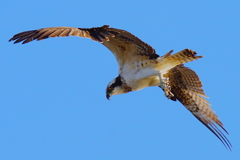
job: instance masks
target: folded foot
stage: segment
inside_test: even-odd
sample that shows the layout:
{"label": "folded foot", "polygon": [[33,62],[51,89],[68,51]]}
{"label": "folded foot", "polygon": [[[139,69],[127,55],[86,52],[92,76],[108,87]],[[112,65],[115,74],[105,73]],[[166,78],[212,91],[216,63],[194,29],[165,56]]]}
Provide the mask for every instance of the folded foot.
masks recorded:
{"label": "folded foot", "polygon": [[174,95],[171,91],[171,88],[169,84],[169,78],[165,77],[164,78],[159,70],[159,75],[160,83],[159,87],[163,89],[165,95],[168,99],[172,99],[170,98],[174,97]]}

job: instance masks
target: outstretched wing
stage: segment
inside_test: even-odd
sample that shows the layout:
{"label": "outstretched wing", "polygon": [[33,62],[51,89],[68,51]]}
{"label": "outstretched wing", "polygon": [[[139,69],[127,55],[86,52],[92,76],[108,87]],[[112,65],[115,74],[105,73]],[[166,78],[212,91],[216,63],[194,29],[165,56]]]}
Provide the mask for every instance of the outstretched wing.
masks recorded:
{"label": "outstretched wing", "polygon": [[141,56],[141,60],[155,59],[160,56],[156,54],[154,49],[149,45],[127,31],[113,28],[109,28],[108,24],[103,26],[102,27],[90,28],[84,28],[62,27],[56,27],[44,28],[36,30],[27,31],[19,33],[13,36],[9,41],[15,41],[14,43],[22,42],[24,44],[30,42],[34,40],[42,40],[51,37],[56,37],[77,36],[87,38],[97,41],[101,43],[109,49],[115,56],[118,62],[120,69],[123,64],[127,62],[133,62]]}
{"label": "outstretched wing", "polygon": [[197,74],[192,70],[188,68],[183,65],[178,65],[170,70],[168,74],[171,88],[171,92],[175,95],[174,96],[172,100],[178,100],[203,124],[216,136],[220,139],[220,140],[225,146],[226,147],[231,150],[232,146],[230,142],[223,133],[217,126],[218,125],[222,130],[228,134],[228,132],[224,129],[223,125],[216,114],[214,112],[210,106],[212,105],[204,98],[208,96],[206,96],[203,89],[201,88],[202,84]]}

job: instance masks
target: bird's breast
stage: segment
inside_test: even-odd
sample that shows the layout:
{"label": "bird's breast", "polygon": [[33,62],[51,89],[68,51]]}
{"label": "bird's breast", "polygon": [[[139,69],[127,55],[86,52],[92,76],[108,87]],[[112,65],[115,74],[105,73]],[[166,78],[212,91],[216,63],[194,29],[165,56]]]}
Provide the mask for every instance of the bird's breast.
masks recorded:
{"label": "bird's breast", "polygon": [[125,66],[126,67],[122,69],[121,75],[124,79],[128,86],[132,87],[132,91],[136,91],[151,86],[158,86],[159,84],[158,72],[151,67],[151,65],[146,65],[146,61],[145,63],[144,61],[145,65],[142,65],[140,61],[138,64]]}

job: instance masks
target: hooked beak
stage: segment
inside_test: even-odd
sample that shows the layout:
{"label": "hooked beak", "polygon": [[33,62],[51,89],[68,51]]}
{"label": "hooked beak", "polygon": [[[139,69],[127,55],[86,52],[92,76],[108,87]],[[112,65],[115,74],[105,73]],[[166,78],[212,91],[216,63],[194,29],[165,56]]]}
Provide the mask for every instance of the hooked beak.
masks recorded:
{"label": "hooked beak", "polygon": [[109,101],[110,99],[110,95],[108,94],[106,94],[106,97]]}

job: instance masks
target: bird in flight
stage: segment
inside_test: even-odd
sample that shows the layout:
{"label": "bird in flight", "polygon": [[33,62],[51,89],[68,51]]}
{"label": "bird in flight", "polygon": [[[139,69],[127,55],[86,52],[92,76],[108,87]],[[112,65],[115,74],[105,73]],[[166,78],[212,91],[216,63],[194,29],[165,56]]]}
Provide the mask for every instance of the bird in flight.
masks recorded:
{"label": "bird in flight", "polygon": [[19,33],[13,36],[9,41],[14,41],[15,44],[21,42],[24,44],[36,40],[42,40],[51,37],[56,37],[77,36],[91,39],[101,43],[109,49],[114,55],[118,63],[119,68],[117,77],[110,81],[106,89],[106,98],[110,99],[111,96],[140,90],[147,87],[153,86],[157,86],[161,88],[167,98],[175,101],[177,100],[181,103],[203,124],[223,143],[225,147],[231,150],[232,146],[230,142],[221,130],[228,134],[218,117],[211,108],[209,102],[204,98],[207,98],[202,88],[202,84],[197,74],[192,70],[184,66],[183,64],[189,62],[202,58],[202,56],[197,56],[195,51],[189,49],[185,49],[172,55],[172,50],[162,56],[159,56],[152,47],[132,34],[124,30],[109,27],[107,24],[101,27],[85,28],[63,27],[53,27],[27,31]]}

